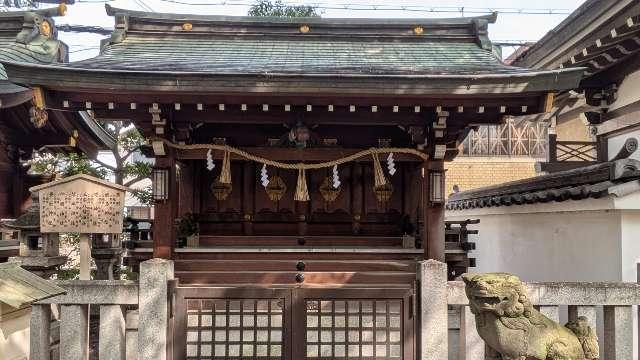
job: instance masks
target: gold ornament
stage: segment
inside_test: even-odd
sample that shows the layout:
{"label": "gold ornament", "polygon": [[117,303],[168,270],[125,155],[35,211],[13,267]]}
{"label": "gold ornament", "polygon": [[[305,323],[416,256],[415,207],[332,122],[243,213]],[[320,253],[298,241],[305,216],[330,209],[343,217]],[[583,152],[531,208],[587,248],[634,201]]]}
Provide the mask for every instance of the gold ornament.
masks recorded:
{"label": "gold ornament", "polygon": [[61,16],[66,16],[67,12],[68,9],[66,4],[63,2],[59,4],[58,9],[58,14]]}
{"label": "gold ornament", "polygon": [[424,28],[421,26],[416,26],[413,30],[413,32],[417,35],[422,35],[424,32]]}
{"label": "gold ornament", "polygon": [[302,25],[299,27],[299,31],[304,34],[305,34],[309,32],[310,32],[310,27],[307,25]]}
{"label": "gold ornament", "polygon": [[272,176],[269,180],[269,184],[265,188],[266,193],[270,200],[276,202],[281,200],[287,189],[287,187],[282,178],[278,176]]}
{"label": "gold ornament", "polygon": [[40,128],[44,127],[48,120],[48,114],[47,110],[43,108],[39,108],[35,106],[32,106],[29,111],[30,119],[31,122],[36,128]]}
{"label": "gold ornament", "polygon": [[182,29],[186,31],[189,31],[193,29],[193,25],[190,23],[185,23],[182,25]]}
{"label": "gold ornament", "polygon": [[374,187],[374,191],[375,195],[379,202],[388,202],[390,199],[393,193],[394,187],[388,182],[385,183]]}
{"label": "gold ornament", "polygon": [[43,20],[39,26],[40,34],[48,38],[50,38],[52,34],[52,29],[51,25],[47,20]]}
{"label": "gold ornament", "polygon": [[225,201],[232,192],[232,184],[230,183],[223,183],[219,181],[216,181],[212,184],[211,189],[215,198],[220,201]]}
{"label": "gold ornament", "polygon": [[341,186],[334,188],[330,177],[326,177],[321,184],[319,190],[323,198],[327,202],[331,202],[335,201],[341,192]]}

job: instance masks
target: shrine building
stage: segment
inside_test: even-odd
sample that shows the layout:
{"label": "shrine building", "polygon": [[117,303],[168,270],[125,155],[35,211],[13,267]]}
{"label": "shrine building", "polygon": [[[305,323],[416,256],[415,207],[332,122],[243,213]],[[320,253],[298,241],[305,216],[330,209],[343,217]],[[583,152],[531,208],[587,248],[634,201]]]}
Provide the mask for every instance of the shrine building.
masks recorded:
{"label": "shrine building", "polygon": [[[95,58],[69,63],[43,64],[1,59],[11,82],[32,88],[35,96],[45,100],[36,108],[68,112],[88,111],[101,121],[131,120],[149,140],[148,153],[156,159],[152,176],[155,207],[152,242],[131,250],[131,265],[155,257],[175,260],[176,292],[176,358],[208,358],[206,354],[236,359],[260,355],[271,359],[336,358],[413,359],[420,333],[414,312],[417,262],[427,259],[442,260],[459,250],[445,247],[444,202],[444,162],[453,159],[470,130],[482,124],[501,124],[506,117],[549,112],[556,93],[578,87],[584,69],[533,70],[503,65],[488,38],[488,25],[496,21],[496,15],[448,19],[370,19],[266,18],[160,14],[116,9],[107,5],[107,13],[115,18],[115,29]],[[206,338],[212,332],[240,333],[238,338]]]}

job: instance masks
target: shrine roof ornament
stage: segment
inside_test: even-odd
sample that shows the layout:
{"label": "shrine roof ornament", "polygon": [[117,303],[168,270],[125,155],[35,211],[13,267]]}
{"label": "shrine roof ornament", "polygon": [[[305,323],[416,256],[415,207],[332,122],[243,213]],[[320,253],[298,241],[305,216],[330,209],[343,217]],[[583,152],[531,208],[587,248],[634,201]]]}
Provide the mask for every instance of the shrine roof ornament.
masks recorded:
{"label": "shrine roof ornament", "polygon": [[115,18],[115,29],[110,39],[105,40],[98,57],[67,64],[46,65],[4,61],[12,81],[56,89],[75,88],[162,92],[170,91],[211,93],[213,88],[219,92],[321,94],[340,94],[412,96],[430,94],[492,94],[560,91],[577,87],[584,69],[539,71],[505,65],[494,53],[488,35],[488,24],[495,22],[496,15],[477,17],[445,19],[368,19],[266,18],[163,14],[132,11],[113,8],[107,5],[107,13]]}
{"label": "shrine roof ornament", "polygon": [[[68,50],[66,45],[57,39],[57,34],[53,20],[53,16],[63,16],[67,6],[61,6],[54,8],[28,11],[10,12],[0,12],[0,61],[6,60],[33,63],[47,64],[66,60]],[[7,107],[27,101],[32,97],[30,89],[10,83],[7,79],[5,68],[0,64],[0,107]]]}

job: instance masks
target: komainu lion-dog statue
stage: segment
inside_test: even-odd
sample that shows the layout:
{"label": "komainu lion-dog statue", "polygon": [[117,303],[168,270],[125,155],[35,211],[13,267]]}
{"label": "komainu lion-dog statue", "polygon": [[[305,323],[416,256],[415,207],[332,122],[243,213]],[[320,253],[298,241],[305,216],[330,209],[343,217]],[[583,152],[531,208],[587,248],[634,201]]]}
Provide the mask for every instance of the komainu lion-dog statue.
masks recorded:
{"label": "komainu lion-dog statue", "polygon": [[518,360],[589,360],[598,359],[599,355],[598,339],[595,333],[589,326],[586,318],[580,317],[575,321],[563,326],[553,321],[534,309],[527,296],[526,290],[518,277],[507,273],[490,273],[486,274],[464,274],[463,278],[471,312],[475,315],[477,330],[480,336],[487,343],[487,359]]}

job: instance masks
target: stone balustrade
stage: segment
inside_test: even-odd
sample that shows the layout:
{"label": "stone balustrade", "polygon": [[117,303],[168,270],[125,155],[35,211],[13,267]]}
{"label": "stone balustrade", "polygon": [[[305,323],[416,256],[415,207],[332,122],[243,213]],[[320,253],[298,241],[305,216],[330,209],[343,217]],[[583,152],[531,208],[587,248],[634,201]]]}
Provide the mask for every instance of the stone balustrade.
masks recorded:
{"label": "stone balustrade", "polygon": [[[603,307],[604,337],[599,339],[602,360],[628,360],[633,358],[633,317],[632,306],[640,304],[640,284],[632,283],[606,283],[586,282],[582,283],[554,282],[552,283],[529,283],[525,284],[530,302],[542,313],[553,320],[560,321],[560,308],[566,306],[569,320],[573,320],[579,316],[586,316],[592,328],[596,328],[598,308]],[[460,306],[460,339],[457,352],[459,360],[485,360],[485,345],[476,330],[474,316],[470,312],[463,281],[446,281],[446,265],[435,261],[426,261],[422,263],[420,272],[422,300],[421,319],[423,332],[421,336],[423,360],[444,360],[449,358],[447,314],[450,306]]]}
{"label": "stone balustrade", "polygon": [[[62,360],[87,360],[89,356],[89,307],[99,307],[99,360],[157,359],[164,360],[169,339],[170,309],[169,300],[170,282],[173,278],[173,262],[159,259],[152,259],[141,264],[139,281],[71,281],[61,281],[57,283],[67,290],[67,294],[47,299],[37,303],[32,306],[30,347],[32,360],[51,360],[50,333],[52,314],[52,305],[59,306],[60,316],[60,338],[59,353]],[[137,310],[127,310],[137,307]]]}
{"label": "stone balustrade", "polygon": [[[40,301],[33,306],[31,321],[31,360],[51,360],[50,323],[53,305],[60,307],[60,357],[66,360],[88,360],[89,340],[89,306],[99,307],[100,320],[99,333],[99,360],[156,359],[165,360],[170,358],[172,318],[171,289],[173,282],[173,261],[153,259],[140,264],[140,281],[66,281],[58,283],[67,290],[67,294]],[[640,285],[635,283],[527,283],[528,299],[544,314],[557,322],[563,310],[569,320],[585,315],[594,328],[601,315],[605,334],[599,339],[602,360],[627,360],[633,358],[633,317],[632,306],[640,304]],[[418,346],[420,360],[485,360],[485,345],[475,329],[475,318],[470,312],[462,281],[448,281],[446,264],[430,260],[421,263],[417,275],[420,282],[417,318],[419,331]],[[456,356],[451,356],[448,347],[449,312],[452,307],[460,309],[460,334]]]}

